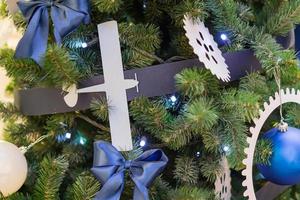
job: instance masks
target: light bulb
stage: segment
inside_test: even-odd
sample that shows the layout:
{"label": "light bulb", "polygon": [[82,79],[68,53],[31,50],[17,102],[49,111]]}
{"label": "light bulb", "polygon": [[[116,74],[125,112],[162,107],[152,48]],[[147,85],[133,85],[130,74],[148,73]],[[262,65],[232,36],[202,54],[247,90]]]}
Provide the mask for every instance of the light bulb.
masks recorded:
{"label": "light bulb", "polygon": [[222,33],[220,36],[220,38],[224,41],[228,40],[228,38],[226,34]]}
{"label": "light bulb", "polygon": [[141,137],[141,139],[139,144],[142,148],[143,147],[145,146],[147,142],[146,143],[147,140],[145,136]]}
{"label": "light bulb", "polygon": [[140,146],[143,147],[146,145],[146,141],[145,140],[141,140],[140,142]]}
{"label": "light bulb", "polygon": [[82,42],[81,44],[82,48],[86,48],[88,46],[86,42]]}
{"label": "light bulb", "polygon": [[79,140],[80,144],[82,144],[83,146],[84,142],[83,138],[80,138],[80,142]]}
{"label": "light bulb", "polygon": [[173,94],[170,98],[170,100],[174,103],[177,101],[177,97],[174,95]]}
{"label": "light bulb", "polygon": [[80,135],[79,142],[82,146],[83,145],[88,141],[83,137],[81,136]]}
{"label": "light bulb", "polygon": [[70,139],[71,137],[71,133],[67,132],[65,135],[65,137],[66,139]]}
{"label": "light bulb", "polygon": [[226,145],[224,145],[223,148],[224,151],[227,152],[230,150],[230,147]]}

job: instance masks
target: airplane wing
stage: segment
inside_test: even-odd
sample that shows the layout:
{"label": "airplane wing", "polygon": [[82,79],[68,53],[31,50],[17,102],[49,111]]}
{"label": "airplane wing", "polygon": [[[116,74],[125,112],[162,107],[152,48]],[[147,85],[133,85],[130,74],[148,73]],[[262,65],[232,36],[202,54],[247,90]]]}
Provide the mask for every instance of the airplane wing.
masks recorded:
{"label": "airplane wing", "polygon": [[111,21],[104,23],[98,25],[98,30],[102,62],[106,92],[107,99],[109,103],[109,119],[111,134],[112,143],[118,150],[123,151],[128,151],[133,149],[132,141],[130,125],[128,108],[126,92],[126,88],[133,84],[124,80],[123,66],[122,61],[121,52],[117,22],[115,21]]}

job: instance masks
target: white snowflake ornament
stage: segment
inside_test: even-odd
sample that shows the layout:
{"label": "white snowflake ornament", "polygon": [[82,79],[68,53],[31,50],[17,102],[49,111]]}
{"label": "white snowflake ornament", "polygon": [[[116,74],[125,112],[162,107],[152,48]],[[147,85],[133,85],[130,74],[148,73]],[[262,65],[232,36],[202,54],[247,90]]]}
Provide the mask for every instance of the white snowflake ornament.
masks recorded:
{"label": "white snowflake ornament", "polygon": [[185,36],[186,35],[189,40],[189,43],[192,47],[195,53],[206,68],[210,70],[212,74],[216,75],[218,79],[220,79],[225,82],[230,81],[230,73],[221,52],[209,31],[205,26],[203,22],[199,20],[192,20],[187,14],[184,19],[184,28],[186,32]]}
{"label": "white snowflake ornament", "polygon": [[221,161],[221,164],[223,168],[222,173],[217,176],[215,183],[215,193],[217,198],[221,200],[230,200],[231,198],[231,174],[228,162],[226,157],[224,156]]}

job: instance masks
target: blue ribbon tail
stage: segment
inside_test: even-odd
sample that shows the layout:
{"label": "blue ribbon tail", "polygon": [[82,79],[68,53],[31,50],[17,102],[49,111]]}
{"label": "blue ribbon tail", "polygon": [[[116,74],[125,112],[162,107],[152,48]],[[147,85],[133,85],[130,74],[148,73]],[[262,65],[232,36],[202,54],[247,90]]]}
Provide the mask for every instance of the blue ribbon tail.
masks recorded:
{"label": "blue ribbon tail", "polygon": [[96,195],[94,199],[95,200],[119,200],[121,196],[121,194],[124,188],[124,174],[125,173],[121,172],[114,175],[105,183],[101,189]]}
{"label": "blue ribbon tail", "polygon": [[18,58],[31,58],[40,65],[42,65],[43,61],[43,56],[46,51],[47,47],[47,42],[49,31],[49,19],[48,12],[46,7],[39,7],[35,12],[30,21],[28,25],[25,33],[23,37],[18,44],[17,49],[16,47],[15,57]]}
{"label": "blue ribbon tail", "polygon": [[148,188],[147,188],[141,183],[137,181],[134,181],[136,185],[135,189],[134,190],[134,195],[133,200],[149,200]]}

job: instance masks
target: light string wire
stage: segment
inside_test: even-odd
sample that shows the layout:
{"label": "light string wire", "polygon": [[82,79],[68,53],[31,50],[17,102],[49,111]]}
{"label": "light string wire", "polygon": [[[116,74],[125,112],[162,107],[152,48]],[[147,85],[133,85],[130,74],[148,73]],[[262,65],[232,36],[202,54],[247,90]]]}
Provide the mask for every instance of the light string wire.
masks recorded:
{"label": "light string wire", "polygon": [[276,65],[275,64],[274,75],[275,81],[277,85],[279,92],[280,109],[280,125],[279,123],[278,127],[282,132],[286,132],[287,130],[287,126],[288,126],[286,122],[283,120],[285,120],[283,116],[283,106],[282,102],[281,85],[281,71],[279,63],[281,60],[282,59],[278,59]]}
{"label": "light string wire", "polygon": [[51,134],[46,134],[48,135],[44,135],[40,137],[35,141],[26,147],[25,146],[21,147],[20,148],[21,152],[24,154],[28,152],[32,147],[41,142],[47,138],[53,135]]}

